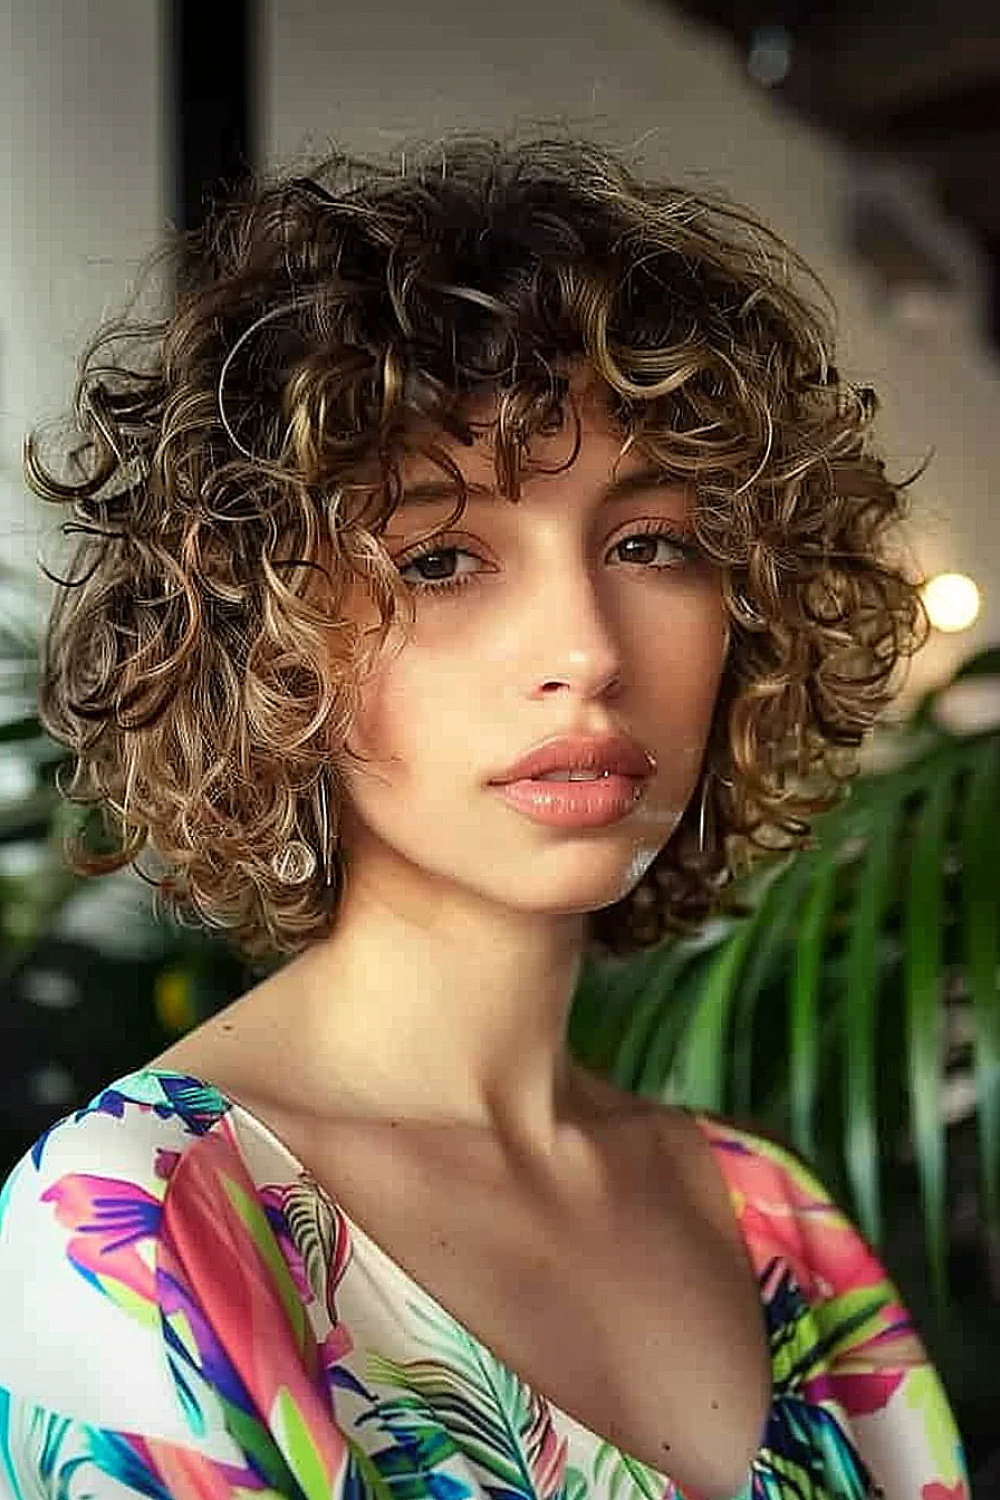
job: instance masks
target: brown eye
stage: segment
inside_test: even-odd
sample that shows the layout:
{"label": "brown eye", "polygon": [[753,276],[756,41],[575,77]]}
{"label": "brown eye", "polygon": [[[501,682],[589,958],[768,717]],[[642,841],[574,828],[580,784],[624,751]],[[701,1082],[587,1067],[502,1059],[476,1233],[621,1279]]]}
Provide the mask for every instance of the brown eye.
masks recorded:
{"label": "brown eye", "polygon": [[[482,561],[477,555],[464,547],[434,545],[400,560],[396,564],[401,576],[419,594],[424,594],[456,590],[474,582],[479,575],[478,571],[454,572],[448,574],[448,560],[464,557]],[[405,575],[416,569],[416,578],[406,579]],[[429,568],[429,573],[421,571]]]}
{"label": "brown eye", "polygon": [[[638,554],[624,555],[624,561],[642,565],[652,565],[654,570],[680,568],[700,557],[700,550],[696,542],[688,535],[682,535],[664,526],[661,521],[651,522],[615,543],[610,552],[622,552],[622,548],[638,548]],[[663,546],[660,552],[661,561],[653,562],[661,542]]]}

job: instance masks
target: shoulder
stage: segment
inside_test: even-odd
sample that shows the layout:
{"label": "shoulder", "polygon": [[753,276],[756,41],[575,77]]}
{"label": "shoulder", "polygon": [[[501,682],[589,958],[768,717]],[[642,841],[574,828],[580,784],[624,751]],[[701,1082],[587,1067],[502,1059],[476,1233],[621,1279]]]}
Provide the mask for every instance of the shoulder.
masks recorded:
{"label": "shoulder", "polygon": [[831,1190],[810,1165],[792,1147],[769,1136],[715,1116],[701,1113],[692,1116],[708,1143],[725,1184],[751,1260],[760,1276],[776,1259],[791,1269],[801,1290],[811,1302],[841,1296],[856,1288],[887,1286],[887,1275],[875,1252]]}
{"label": "shoulder", "polygon": [[875,1249],[810,1166],[789,1146],[715,1116],[694,1116],[711,1147],[728,1188],[747,1252],[757,1273],[772,1349],[779,1344],[795,1357],[789,1363],[795,1399],[843,1412],[865,1459],[888,1497],[937,1492],[965,1500],[967,1477],[960,1437],[943,1387],[893,1281]]}
{"label": "shoulder", "polygon": [[183,1075],[145,1068],[123,1076],[100,1091],[91,1101],[55,1122],[34,1143],[14,1167],[0,1189],[0,1268],[7,1262],[20,1229],[39,1213],[39,1204],[60,1202],[66,1184],[77,1179],[124,1179],[159,1200],[175,1159],[231,1109],[231,1102],[215,1088]]}
{"label": "shoulder", "polygon": [[[120,1422],[125,1390],[139,1431],[151,1411],[168,1412],[177,1409],[160,1347],[162,1336],[156,1288],[156,1246],[167,1185],[176,1166],[194,1142],[214,1127],[231,1105],[214,1090],[187,1079],[141,1070],[110,1084],[87,1105],[57,1121],[25,1153],[0,1188],[0,1389],[54,1410],[71,1411],[101,1426],[112,1410]],[[122,1382],[123,1369],[135,1378]]]}

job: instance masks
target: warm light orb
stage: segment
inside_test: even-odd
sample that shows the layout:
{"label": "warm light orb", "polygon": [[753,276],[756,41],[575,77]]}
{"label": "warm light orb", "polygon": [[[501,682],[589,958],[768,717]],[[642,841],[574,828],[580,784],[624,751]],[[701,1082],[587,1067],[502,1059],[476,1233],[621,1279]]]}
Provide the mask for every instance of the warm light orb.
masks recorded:
{"label": "warm light orb", "polygon": [[969,628],[978,616],[980,609],[980,592],[974,581],[966,575],[958,573],[941,573],[930,579],[923,589],[923,599],[931,622],[934,628],[947,633],[955,633]]}

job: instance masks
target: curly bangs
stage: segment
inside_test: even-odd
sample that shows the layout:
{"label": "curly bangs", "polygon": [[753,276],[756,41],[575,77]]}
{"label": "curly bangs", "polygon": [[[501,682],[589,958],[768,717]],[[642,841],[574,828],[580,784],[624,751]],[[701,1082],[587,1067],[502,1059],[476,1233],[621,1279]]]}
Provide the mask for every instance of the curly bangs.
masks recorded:
{"label": "curly bangs", "polygon": [[[905,500],[868,444],[876,396],[839,378],[822,285],[773,231],[723,197],[638,179],[618,154],[588,142],[548,139],[515,146],[464,134],[427,148],[403,170],[335,153],[305,177],[257,178],[194,235],[174,237],[158,257],[172,272],[169,314],[157,323],[119,320],[100,329],[83,354],[75,401],[75,432],[60,479],[27,441],[25,478],[39,496],[71,507],[63,532],[79,537],[44,639],[40,709],[46,729],[75,754],[66,796],[101,807],[107,853],[73,842],[68,857],[81,874],[116,869],[151,851],[159,899],[179,916],[221,931],[252,960],[298,951],[330,930],[350,854],[336,845],[349,737],[370,646],[343,607],[359,581],[377,607],[376,649],[413,601],[379,540],[400,499],[402,460],[420,452],[453,474],[460,514],[465,484],[439,440],[474,441],[474,414],[491,402],[498,494],[515,502],[532,435],[559,429],[571,404],[569,370],[584,363],[594,372],[615,425],[671,479],[691,486],[697,540],[719,568],[731,638],[700,785],[674,835],[631,894],[589,918],[594,950],[626,955],[690,928],[724,903],[727,878],[765,852],[806,844],[812,817],[842,797],[866,733],[895,692],[894,669],[927,638],[919,585],[887,541]],[[316,870],[290,885],[280,857],[294,838],[316,850]],[[820,305],[793,285],[792,271],[812,279]]]}

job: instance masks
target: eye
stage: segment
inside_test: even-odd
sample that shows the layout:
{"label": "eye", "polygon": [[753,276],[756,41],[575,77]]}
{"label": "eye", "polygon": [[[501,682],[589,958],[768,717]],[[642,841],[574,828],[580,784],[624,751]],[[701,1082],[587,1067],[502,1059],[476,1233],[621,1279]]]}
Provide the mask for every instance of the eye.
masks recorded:
{"label": "eye", "polygon": [[[642,522],[638,529],[631,532],[613,545],[610,552],[619,552],[623,549],[638,544],[631,554],[625,557],[625,561],[641,564],[651,563],[655,571],[679,569],[691,564],[702,556],[701,548],[690,534],[678,532],[659,519]],[[662,542],[663,546],[659,554],[661,561],[654,562],[658,547]]]}
{"label": "eye", "polygon": [[[622,555],[621,560],[644,571],[669,572],[689,567],[702,557],[701,548],[689,534],[676,531],[657,517],[641,523],[607,550],[606,559],[626,548],[632,548],[632,555]],[[438,538],[430,545],[396,560],[396,565],[402,578],[419,594],[434,594],[458,590],[474,583],[486,573],[496,571],[491,567],[449,573],[449,564],[462,557],[480,563],[484,561],[478,554],[466,548],[443,544],[446,538]],[[416,572],[416,577],[408,579],[405,575]]]}
{"label": "eye", "polygon": [[406,579],[406,574],[416,569],[427,568],[431,569],[431,577],[419,573],[415,585],[417,593],[432,593],[458,589],[474,581],[480,575],[475,571],[456,574],[452,576],[435,576],[442,563],[461,557],[482,561],[476,554],[464,548],[436,546],[411,556],[407,561],[397,563],[402,578],[413,586],[415,581]]}

